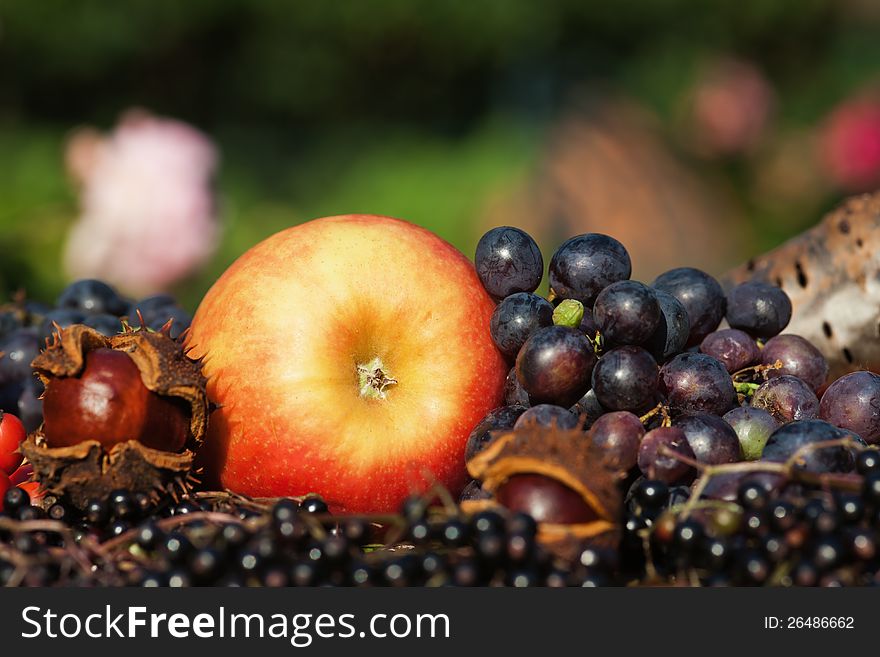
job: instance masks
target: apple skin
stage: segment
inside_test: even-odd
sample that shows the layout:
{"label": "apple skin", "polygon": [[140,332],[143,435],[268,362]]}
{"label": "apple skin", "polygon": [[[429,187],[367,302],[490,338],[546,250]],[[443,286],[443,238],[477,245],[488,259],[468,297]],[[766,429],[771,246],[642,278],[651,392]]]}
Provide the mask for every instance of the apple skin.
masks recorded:
{"label": "apple skin", "polygon": [[[459,251],[428,230],[397,219],[371,215],[349,215],[318,219],[280,232],[242,254],[210,289],[197,311],[187,340],[190,357],[202,358],[210,399],[219,406],[212,414],[202,462],[208,478],[233,491],[255,497],[277,497],[319,493],[336,512],[376,513],[396,511],[405,497],[439,481],[456,495],[466,481],[464,450],[469,433],[488,411],[501,405],[507,366],[488,333],[494,304],[481,285],[472,263]],[[356,366],[377,358],[398,384],[387,387],[385,399],[363,398]]]}

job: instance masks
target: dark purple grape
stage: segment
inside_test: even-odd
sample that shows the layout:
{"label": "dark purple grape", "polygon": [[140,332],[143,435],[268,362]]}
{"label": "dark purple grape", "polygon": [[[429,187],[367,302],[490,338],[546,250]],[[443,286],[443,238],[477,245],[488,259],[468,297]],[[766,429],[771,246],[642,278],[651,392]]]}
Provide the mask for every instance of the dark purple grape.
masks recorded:
{"label": "dark purple grape", "polygon": [[134,326],[140,326],[142,317],[144,327],[159,331],[168,321],[172,322],[169,334],[174,340],[189,327],[192,321],[192,316],[178,304],[172,296],[165,294],[157,294],[132,303],[128,310],[128,321]]}
{"label": "dark purple grape", "polygon": [[84,314],[108,314],[116,316],[123,315],[126,311],[126,303],[112,287],[102,281],[93,279],[84,279],[73,282],[62,291],[55,304],[58,308],[74,310]]}
{"label": "dark purple grape", "polygon": [[592,312],[587,309],[584,314],[579,327],[579,330],[585,334],[590,340],[595,339],[598,331],[598,328],[593,318]]}
{"label": "dark purple grape", "polygon": [[553,403],[567,407],[571,406],[589,390],[592,372],[597,360],[592,346],[586,336],[578,330],[560,326],[551,326],[536,331],[521,348],[516,363],[516,372],[520,383],[535,403]]}
{"label": "dark purple grape", "polygon": [[110,337],[115,335],[123,330],[122,322],[119,318],[113,315],[105,314],[88,315],[83,319],[82,323],[87,326],[93,328],[104,336]]}
{"label": "dark purple grape", "polygon": [[691,415],[684,415],[675,420],[673,426],[680,428],[684,433],[697,460],[712,465],[741,461],[741,452],[739,440],[734,429],[718,416],[705,413]]}
{"label": "dark purple grape", "polygon": [[611,410],[639,410],[651,401],[657,390],[658,372],[657,365],[653,358],[645,349],[635,346],[626,346],[613,349],[604,354],[593,370],[592,387],[597,399],[602,406]]}
{"label": "dark purple grape", "polygon": [[685,457],[693,459],[694,455],[683,431],[677,427],[660,427],[647,432],[641,442],[637,460],[639,469],[646,478],[658,480],[668,484],[677,482],[693,474],[693,468],[671,456],[660,454],[659,449],[663,446]]}
{"label": "dark purple grape", "polygon": [[490,335],[498,348],[508,359],[515,359],[520,349],[530,335],[540,328],[551,326],[553,322],[553,307],[546,299],[527,292],[519,292],[506,297],[500,302],[493,313],[490,323]]}
{"label": "dark purple grape", "polygon": [[731,377],[721,362],[705,354],[693,353],[683,353],[673,358],[660,369],[660,390],[672,408],[685,413],[706,413],[721,416],[737,404],[737,398]]}
{"label": "dark purple grape", "polygon": [[13,413],[17,412],[18,402],[22,395],[26,386],[32,380],[32,370],[30,363],[39,353],[40,348],[39,339],[35,331],[26,328],[13,331],[0,345],[0,409]]}
{"label": "dark purple grape", "polygon": [[628,470],[636,465],[641,440],[645,433],[644,426],[637,416],[627,411],[618,411],[605,414],[595,421],[590,430],[590,434],[593,444],[598,447],[608,456],[609,460],[622,470]]}
{"label": "dark purple grape", "polygon": [[514,227],[503,226],[491,229],[481,237],[476,248],[475,263],[477,273],[484,287],[490,295],[496,298],[503,298],[518,292],[533,292],[539,285],[543,276],[543,258],[539,248],[533,238],[523,231]]}
{"label": "dark purple grape", "polygon": [[796,376],[806,382],[814,391],[818,391],[824,384],[828,373],[828,363],[816,347],[800,336],[792,334],[786,334],[777,336],[768,340],[761,352],[760,362],[764,365],[772,365],[779,361],[783,364],[781,369],[768,371],[768,377],[787,375]]}
{"label": "dark purple grape", "polygon": [[608,409],[604,408],[598,401],[592,388],[569,410],[580,416],[580,421],[585,429],[589,429],[599,417],[608,412]]}
{"label": "dark purple grape", "polygon": [[505,405],[517,405],[527,407],[531,404],[528,394],[521,385],[516,375],[516,370],[513,366],[509,372],[505,381],[504,392],[504,401]]}
{"label": "dark purple grape", "polygon": [[655,289],[654,294],[661,310],[661,318],[654,332],[643,345],[655,358],[661,364],[683,350],[687,343],[690,331],[690,324],[686,309],[677,298],[659,289]]}
{"label": "dark purple grape", "polygon": [[702,496],[709,499],[732,501],[737,501],[739,492],[745,484],[755,484],[761,487],[769,493],[775,491],[784,484],[785,478],[780,474],[765,472],[734,472],[716,474],[712,476],[703,491]]}
{"label": "dark purple grape", "polygon": [[539,404],[525,410],[516,421],[513,429],[528,429],[538,427],[557,427],[563,429],[575,429],[578,425],[578,416],[566,408],[550,404]]}
{"label": "dark purple grape", "polygon": [[[762,459],[775,462],[785,462],[800,449],[810,444],[843,438],[848,435],[845,430],[838,428],[822,420],[811,419],[796,421],[783,425],[771,435],[762,453]],[[851,452],[843,446],[836,446],[809,451],[800,458],[796,466],[812,472],[846,472],[852,469],[854,460]]]}
{"label": "dark purple grape", "polygon": [[724,293],[718,281],[701,270],[686,267],[671,270],[662,274],[653,282],[652,287],[670,294],[679,300],[687,312],[690,324],[690,334],[687,345],[698,345],[706,335],[717,329],[725,314],[726,300]]}
{"label": "dark purple grape", "polygon": [[784,375],[770,379],[762,384],[755,392],[751,402],[752,407],[763,409],[769,413],[781,423],[817,418],[819,410],[819,401],[810,386],[796,376]]}
{"label": "dark purple grape", "polygon": [[586,308],[592,308],[598,294],[611,283],[628,279],[631,274],[631,260],[624,246],[613,238],[602,234],[590,233],[571,238],[562,244],[550,260],[549,272],[551,289],[557,297],[575,299],[583,303]]}
{"label": "dark purple grape", "polygon": [[597,297],[593,307],[593,317],[605,343],[610,346],[640,344],[650,338],[656,329],[661,319],[660,307],[652,289],[637,281],[625,280],[611,284],[602,290]]}
{"label": "dark purple grape", "polygon": [[0,341],[6,338],[7,335],[22,327],[22,318],[17,310],[8,310],[0,310]]}
{"label": "dark purple grape", "polygon": [[700,345],[701,352],[718,360],[724,365],[728,372],[732,374],[756,362],[760,357],[760,351],[754,339],[746,333],[737,329],[721,329],[711,333],[704,338]]}
{"label": "dark purple grape", "polygon": [[749,281],[733,287],[727,295],[726,319],[732,328],[740,329],[758,338],[767,339],[779,334],[788,324],[791,318],[792,306],[789,297],[781,288],[760,281]]}
{"label": "dark purple grape", "polygon": [[161,315],[157,315],[157,317],[153,322],[147,321],[145,323],[146,327],[157,331],[163,328],[169,322],[171,322],[170,328],[167,334],[173,339],[177,339],[184,331],[190,327],[192,320],[192,315],[179,306],[169,308]]}
{"label": "dark purple grape", "polygon": [[465,451],[465,460],[469,460],[484,449],[491,441],[493,437],[492,432],[512,429],[517,420],[526,409],[520,406],[505,406],[494,409],[488,413],[472,431],[467,441]]}
{"label": "dark purple grape", "polygon": [[860,371],[848,374],[840,378],[829,386],[823,395],[819,407],[819,417],[838,427],[855,432],[869,444],[877,444],[880,440],[880,376],[872,372]]}
{"label": "dark purple grape", "polygon": [[31,378],[33,371],[30,364],[33,359],[39,354],[40,346],[37,334],[31,328],[17,329],[7,337],[0,345],[0,385],[5,385],[9,383],[22,381]]}
{"label": "dark purple grape", "polygon": [[743,458],[747,460],[756,460],[760,458],[763,449],[769,437],[781,424],[780,422],[764,409],[747,406],[735,408],[724,415],[722,419],[734,429],[739,440]]}
{"label": "dark purple grape", "polygon": [[53,335],[59,328],[63,329],[75,324],[82,323],[86,317],[86,314],[79,310],[68,308],[58,308],[52,310],[45,315],[40,325],[38,338],[41,345],[44,345],[46,340],[51,339]]}
{"label": "dark purple grape", "polygon": [[164,324],[171,316],[172,310],[179,307],[177,302],[174,297],[168,294],[156,294],[139,300],[131,304],[126,311],[131,325],[139,326],[138,313],[143,317],[145,326],[157,323]]}

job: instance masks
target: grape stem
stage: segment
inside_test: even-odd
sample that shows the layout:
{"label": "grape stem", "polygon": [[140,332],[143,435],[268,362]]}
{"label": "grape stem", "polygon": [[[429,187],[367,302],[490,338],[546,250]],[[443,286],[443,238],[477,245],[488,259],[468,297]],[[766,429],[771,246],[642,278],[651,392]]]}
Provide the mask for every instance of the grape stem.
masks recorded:
{"label": "grape stem", "polygon": [[665,445],[661,445],[658,449],[659,454],[673,458],[696,469],[701,474],[693,487],[689,498],[682,508],[681,519],[686,519],[696,505],[712,477],[727,474],[757,472],[775,473],[793,481],[850,491],[859,491],[863,483],[863,477],[849,473],[815,473],[802,469],[803,459],[811,453],[825,449],[839,447],[862,450],[864,446],[847,437],[804,445],[797,450],[784,462],[754,461],[712,465],[700,462],[690,457],[681,454]]}
{"label": "grape stem", "polygon": [[669,408],[665,403],[661,402],[653,408],[643,415],[639,417],[639,419],[643,425],[647,426],[647,424],[651,419],[660,414],[662,419],[660,427],[667,427],[671,426],[671,417],[669,412]]}
{"label": "grape stem", "polygon": [[768,377],[768,373],[775,370],[780,370],[783,366],[782,360],[777,359],[773,364],[761,364],[748,367],[739,370],[731,376],[735,384],[744,381],[755,378],[756,374],[760,376],[765,382]]}

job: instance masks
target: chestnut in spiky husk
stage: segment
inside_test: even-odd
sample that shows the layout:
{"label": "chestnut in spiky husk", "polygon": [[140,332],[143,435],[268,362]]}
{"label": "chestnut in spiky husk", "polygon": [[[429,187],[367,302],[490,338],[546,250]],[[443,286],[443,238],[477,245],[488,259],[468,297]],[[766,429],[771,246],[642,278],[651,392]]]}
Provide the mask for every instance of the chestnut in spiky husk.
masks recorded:
{"label": "chestnut in spiky husk", "polygon": [[156,332],[134,328],[109,338],[84,325],[72,325],[55,335],[52,343],[31,363],[44,385],[44,425],[24,442],[21,449],[31,462],[43,490],[81,506],[118,488],[151,494],[171,489],[187,490],[194,454],[205,435],[208,413],[208,401],[199,363],[187,357],[181,343],[170,338],[165,331]]}
{"label": "chestnut in spiky husk", "polygon": [[530,515],[538,522],[538,541],[557,556],[567,559],[573,558],[586,546],[600,546],[613,547],[619,539],[618,519],[623,499],[618,484],[625,474],[606,458],[604,451],[593,446],[591,438],[581,430],[564,430],[556,428],[536,427],[499,434],[486,449],[468,461],[468,470],[473,477],[481,481],[483,490],[491,495],[491,499],[462,502],[465,511],[478,511],[498,505]]}

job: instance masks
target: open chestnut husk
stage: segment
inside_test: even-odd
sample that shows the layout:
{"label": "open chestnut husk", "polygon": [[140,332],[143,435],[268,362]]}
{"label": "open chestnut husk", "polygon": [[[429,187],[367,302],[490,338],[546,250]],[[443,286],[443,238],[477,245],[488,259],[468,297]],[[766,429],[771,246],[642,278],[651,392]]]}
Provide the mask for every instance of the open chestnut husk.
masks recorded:
{"label": "open chestnut husk", "polygon": [[187,357],[181,342],[171,339],[167,332],[127,328],[124,332],[108,338],[85,325],[73,325],[56,333],[48,346],[31,364],[44,385],[44,424],[24,441],[21,450],[33,465],[35,476],[45,492],[79,506],[121,488],[154,496],[167,492],[185,492],[189,489],[194,456],[206,433],[209,410],[204,377],[199,363]]}
{"label": "open chestnut husk", "polygon": [[467,462],[468,472],[482,483],[482,488],[491,495],[490,499],[461,502],[465,512],[474,512],[499,506],[531,515],[538,523],[538,541],[553,554],[564,559],[575,559],[585,547],[615,547],[620,538],[619,519],[623,500],[618,484],[626,474],[608,460],[603,450],[594,446],[589,436],[578,429],[566,430],[557,428],[533,427],[499,434],[487,448]]}

